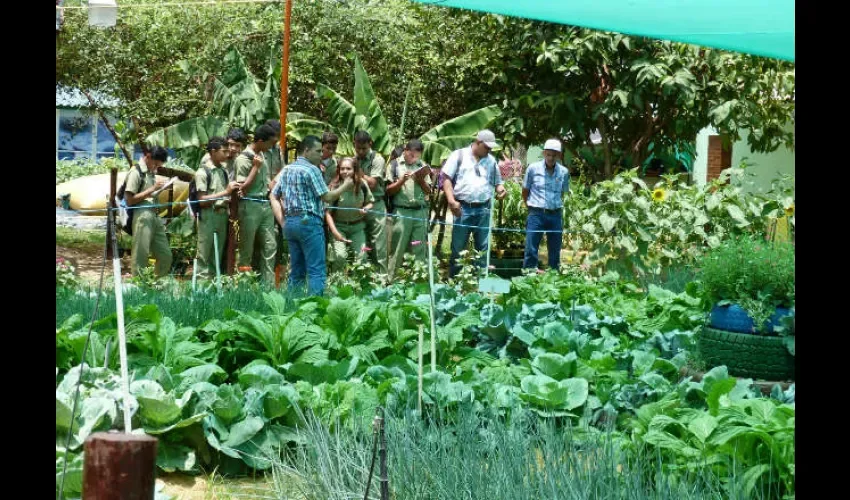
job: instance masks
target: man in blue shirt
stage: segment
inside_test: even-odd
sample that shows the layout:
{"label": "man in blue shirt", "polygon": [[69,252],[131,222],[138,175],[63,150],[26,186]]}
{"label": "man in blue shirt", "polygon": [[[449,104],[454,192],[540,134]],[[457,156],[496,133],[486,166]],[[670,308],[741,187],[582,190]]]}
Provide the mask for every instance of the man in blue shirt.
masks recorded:
{"label": "man in blue shirt", "polygon": [[544,159],[529,165],[524,178],[522,193],[523,201],[529,210],[523,268],[538,268],[538,251],[544,233],[534,231],[557,231],[547,233],[548,265],[550,269],[558,270],[559,266],[563,232],[563,197],[569,190],[569,170],[557,161],[561,156],[561,142],[556,139],[546,140],[543,153]]}
{"label": "man in blue shirt", "polygon": [[351,188],[353,181],[349,177],[335,190],[329,191],[318,165],[321,161],[322,151],[321,139],[313,135],[308,135],[302,141],[296,161],[281,170],[270,196],[271,207],[275,217],[283,230],[290,251],[290,275],[287,283],[292,292],[304,285],[306,277],[308,294],[322,296],[326,282],[325,235],[323,223],[324,209],[322,202],[331,203],[338,199],[344,191]]}
{"label": "man in blue shirt", "polygon": [[[452,152],[442,169],[444,177],[443,186],[448,205],[454,216],[455,224],[452,229],[451,253],[449,271],[449,277],[454,277],[460,270],[457,261],[459,253],[466,248],[471,233],[476,251],[482,252],[486,250],[490,223],[490,200],[494,193],[497,199],[502,199],[507,194],[496,162],[490,151],[497,146],[493,132],[489,130],[481,130],[470,146]],[[478,264],[483,267],[485,255]]]}

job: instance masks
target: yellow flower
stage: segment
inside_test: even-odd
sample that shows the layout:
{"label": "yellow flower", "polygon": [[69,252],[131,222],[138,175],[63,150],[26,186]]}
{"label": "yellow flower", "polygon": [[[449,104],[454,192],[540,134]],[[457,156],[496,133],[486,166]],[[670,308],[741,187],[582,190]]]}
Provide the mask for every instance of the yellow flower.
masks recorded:
{"label": "yellow flower", "polygon": [[795,205],[792,203],[790,206],[785,208],[785,215],[788,217],[790,217],[794,215],[795,211]]}
{"label": "yellow flower", "polygon": [[658,188],[654,190],[653,189],[652,196],[653,201],[658,202],[662,202],[664,201],[666,197],[666,193],[663,189],[659,188]]}

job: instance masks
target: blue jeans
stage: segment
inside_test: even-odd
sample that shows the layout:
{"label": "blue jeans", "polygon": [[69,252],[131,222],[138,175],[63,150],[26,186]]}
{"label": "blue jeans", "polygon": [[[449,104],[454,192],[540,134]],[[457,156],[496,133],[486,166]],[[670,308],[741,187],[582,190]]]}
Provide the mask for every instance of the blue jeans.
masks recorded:
{"label": "blue jeans", "polygon": [[[480,252],[486,251],[487,247],[487,240],[490,222],[490,213],[489,204],[479,207],[472,207],[468,205],[462,204],[460,217],[454,223],[463,225],[478,226],[477,228],[454,225],[452,231],[451,251],[449,271],[449,277],[455,277],[461,269],[457,262],[459,253],[467,247],[470,233],[472,235],[475,249]],[[484,267],[486,260],[486,255],[482,255],[478,266]]]}
{"label": "blue jeans", "polygon": [[[563,230],[563,212],[560,208],[556,213],[547,213],[541,208],[529,207],[526,231],[553,230],[560,231],[556,233],[546,233],[548,253],[548,267],[555,270],[559,269]],[[538,232],[527,232],[526,237],[526,242],[524,254],[523,268],[538,268],[538,251],[544,233]]]}
{"label": "blue jeans", "polygon": [[310,215],[306,219],[299,216],[286,216],[285,221],[284,236],[288,244],[290,257],[290,274],[288,280],[288,285],[291,293],[298,293],[303,286],[306,278],[308,295],[323,295],[326,279],[325,244],[324,228],[321,219]]}

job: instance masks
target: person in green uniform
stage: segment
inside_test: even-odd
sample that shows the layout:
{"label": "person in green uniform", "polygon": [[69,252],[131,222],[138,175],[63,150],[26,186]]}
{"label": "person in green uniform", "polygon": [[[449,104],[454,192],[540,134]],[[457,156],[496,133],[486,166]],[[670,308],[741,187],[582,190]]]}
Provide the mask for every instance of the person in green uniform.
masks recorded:
{"label": "person in green uniform", "polygon": [[322,159],[319,166],[322,171],[323,177],[328,186],[332,180],[337,177],[337,161],[334,155],[335,155],[339,140],[338,136],[331,132],[327,131],[323,133],[321,138],[322,146]]}
{"label": "person in green uniform", "polygon": [[359,164],[360,169],[364,172],[364,177],[375,199],[372,210],[366,217],[366,228],[367,246],[373,249],[371,253],[371,259],[377,266],[381,273],[387,274],[388,249],[386,229],[387,223],[385,199],[385,170],[386,162],[380,154],[372,149],[373,141],[368,132],[360,130],[354,134],[354,147],[356,154],[356,160]]}
{"label": "person in green uniform", "polygon": [[151,253],[156,261],[155,270],[157,276],[162,277],[170,272],[172,261],[172,254],[163,221],[159,217],[154,206],[153,193],[159,190],[165,185],[165,181],[156,179],[156,173],[168,157],[167,151],[161,146],[152,146],[139,162],[139,169],[132,168],[127,175],[124,199],[129,209],[134,210],[133,223],[132,263],[131,268],[133,274],[137,275],[148,266],[148,260]]}
{"label": "person in green uniform", "polygon": [[329,185],[329,189],[333,190],[342,185],[345,179],[352,178],[354,182],[350,190],[345,191],[338,200],[332,203],[325,212],[325,220],[330,234],[334,240],[329,246],[328,257],[328,264],[331,271],[343,271],[348,260],[366,259],[368,254],[364,249],[366,245],[365,220],[367,213],[373,206],[374,198],[365,180],[357,162],[352,158],[343,158],[338,165],[337,175]]}
{"label": "person in green uniform", "polygon": [[198,241],[197,245],[198,273],[199,278],[208,278],[216,274],[216,266],[215,261],[217,240],[217,254],[219,258],[223,256],[227,234],[228,210],[231,193],[240,186],[238,182],[231,180],[226,173],[225,166],[229,152],[225,139],[221,137],[212,137],[207,145],[207,154],[210,159],[209,164],[201,163],[201,167],[195,173],[195,181],[199,199],[200,213],[198,224]]}
{"label": "person in green uniform", "polygon": [[[270,175],[269,180],[269,190],[271,190],[273,181],[278,175],[280,171],[284,166],[283,155],[279,142],[277,142],[269,151],[264,154],[266,161],[269,166]],[[265,122],[265,124],[271,126],[280,138],[281,128],[281,124],[279,120],[271,119]]]}
{"label": "person in green uniform", "polygon": [[[235,179],[235,166],[234,168],[235,159],[244,149],[247,144],[247,137],[241,129],[237,128],[231,128],[228,132],[225,145],[225,151],[227,154],[223,165],[228,175],[228,179],[232,180]],[[207,151],[202,158],[200,163],[211,169],[215,167],[210,160],[210,155]]]}
{"label": "person in green uniform", "polygon": [[269,286],[274,285],[274,267],[276,252],[275,223],[271,207],[267,202],[269,190],[269,167],[263,156],[278,141],[278,136],[271,126],[263,124],[256,129],[252,143],[235,160],[236,181],[241,183],[240,196],[247,199],[241,200],[239,206],[239,266],[251,266],[254,249],[258,248],[261,253],[259,261],[259,269],[253,269],[259,273],[262,281]]}
{"label": "person in green uniform", "polygon": [[387,183],[386,192],[391,197],[395,212],[399,216],[394,220],[391,239],[392,245],[389,261],[389,277],[393,277],[396,270],[402,264],[404,253],[411,252],[417,260],[424,262],[427,257],[426,246],[429,208],[428,199],[431,192],[430,179],[430,167],[421,160],[424,144],[418,139],[411,139],[405,146],[401,157],[391,162],[386,171]]}

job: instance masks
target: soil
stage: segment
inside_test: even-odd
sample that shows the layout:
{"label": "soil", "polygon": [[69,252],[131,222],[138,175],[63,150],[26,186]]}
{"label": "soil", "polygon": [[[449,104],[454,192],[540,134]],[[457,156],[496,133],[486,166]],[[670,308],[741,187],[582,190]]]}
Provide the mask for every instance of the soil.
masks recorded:
{"label": "soil", "polygon": [[[97,282],[100,277],[100,273],[103,266],[103,254],[101,249],[87,249],[69,248],[56,245],[56,257],[64,259],[74,266],[75,272],[82,280]],[[123,257],[121,260],[121,266],[124,273],[128,273],[131,265],[129,257]],[[112,278],[112,262],[107,260],[104,275],[104,279]]]}
{"label": "soil", "polygon": [[270,478],[259,477],[255,479],[251,478],[224,479],[219,476],[191,476],[183,474],[162,474],[157,480],[164,483],[163,493],[171,496],[178,500],[219,500],[235,498],[275,498],[272,482]]}

